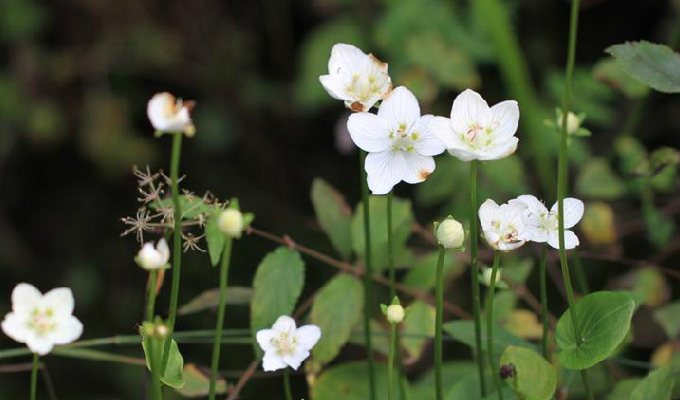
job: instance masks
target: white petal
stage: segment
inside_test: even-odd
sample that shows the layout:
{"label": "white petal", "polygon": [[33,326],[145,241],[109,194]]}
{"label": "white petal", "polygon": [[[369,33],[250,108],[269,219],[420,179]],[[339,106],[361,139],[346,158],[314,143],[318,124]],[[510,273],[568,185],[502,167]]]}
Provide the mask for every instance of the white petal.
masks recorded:
{"label": "white petal", "polygon": [[501,159],[506,157],[512,154],[516,151],[518,143],[518,138],[513,136],[507,140],[496,142],[484,148],[482,154],[478,159],[485,161],[489,161]]}
{"label": "white petal", "polygon": [[497,250],[499,249],[499,245],[501,237],[500,236],[497,231],[491,230],[485,230],[481,233],[489,245],[493,248]]}
{"label": "white petal", "polygon": [[[581,200],[573,198],[564,198],[564,228],[567,229],[572,227],[576,225],[581,219],[584,213],[584,204]],[[558,208],[558,203],[556,202],[551,209],[551,211],[557,214]]]}
{"label": "white petal", "polygon": [[543,202],[542,202],[532,195],[519,195],[515,200],[510,200],[510,204],[515,201],[519,201],[525,204],[527,211],[533,214],[539,215],[547,213],[548,211]]}
{"label": "white petal", "polygon": [[[564,230],[565,242],[565,250],[573,249],[580,244],[578,238],[575,233],[569,230]],[[558,231],[552,232],[548,241],[548,244],[555,249],[559,250],[559,242]]]}
{"label": "white petal", "polygon": [[358,48],[352,45],[340,43],[333,46],[328,66],[329,72],[330,75],[339,74],[351,78],[352,73],[356,71],[362,67],[366,61],[367,55]]}
{"label": "white petal", "polygon": [[411,152],[403,155],[406,165],[406,170],[402,180],[410,184],[416,184],[425,181],[430,174],[435,170],[435,164],[434,159],[430,156],[421,155],[415,152]]}
{"label": "white petal", "polygon": [[521,202],[511,202],[511,203],[500,205],[500,216],[501,220],[504,225],[511,225],[519,230],[523,229],[524,225],[523,220],[523,216],[524,212],[527,208],[525,204]]}
{"label": "white petal", "polygon": [[309,357],[310,353],[309,351],[300,348],[295,351],[293,355],[285,355],[282,361],[295,370],[297,370],[301,364],[305,359]]}
{"label": "white petal", "polygon": [[67,288],[55,288],[45,294],[42,299],[42,303],[45,308],[51,308],[54,313],[55,318],[57,319],[70,316],[72,314],[74,307],[74,298],[71,289]]}
{"label": "white petal", "polygon": [[430,120],[429,125],[429,129],[431,133],[435,136],[448,148],[454,147],[456,135],[453,129],[451,119],[437,116]]}
{"label": "white petal", "polygon": [[453,103],[450,117],[453,124],[454,131],[458,133],[464,133],[468,131],[472,125],[478,125],[483,126],[486,121],[490,120],[490,110],[486,101],[477,93],[469,89],[467,89],[457,96]]}
{"label": "white petal", "polygon": [[420,108],[418,102],[413,93],[403,86],[399,86],[391,92],[389,96],[380,106],[378,112],[378,116],[384,118],[389,122],[391,127],[395,128],[400,124],[405,124],[409,127],[420,118]]}
{"label": "white petal", "polygon": [[161,256],[161,261],[163,267],[164,265],[168,263],[170,255],[170,251],[166,241],[163,237],[158,242],[156,248],[157,249]]}
{"label": "white petal", "polygon": [[276,332],[288,332],[293,333],[296,328],[296,324],[294,319],[289,316],[283,315],[277,319],[272,328]]}
{"label": "white petal", "polygon": [[363,150],[369,152],[379,152],[387,149],[390,143],[389,135],[390,125],[385,119],[370,113],[361,112],[352,114],[349,118],[347,124],[347,128],[354,143]]}
{"label": "white petal", "polygon": [[454,147],[452,148],[448,148],[448,153],[462,161],[467,162],[474,160],[481,160],[485,158],[481,157],[479,152],[478,152],[463,148]]}
{"label": "white petal", "polygon": [[336,99],[343,100],[349,100],[349,97],[345,91],[345,88],[342,81],[338,75],[323,75],[318,78],[323,87],[330,96]]}
{"label": "white petal", "polygon": [[54,344],[48,337],[44,336],[37,336],[32,334],[27,338],[26,344],[32,352],[43,356],[49,353],[52,349]]}
{"label": "white petal", "polygon": [[509,243],[511,242],[507,242],[501,241],[498,244],[498,250],[505,251],[511,251],[516,249],[524,245],[525,244],[525,240],[520,240],[520,241]]}
{"label": "white petal", "polygon": [[275,337],[276,333],[273,329],[263,329],[256,332],[256,339],[261,349],[265,352],[274,351],[275,349],[270,340]]}
{"label": "white petal", "polygon": [[534,225],[526,225],[526,217],[525,215],[525,225],[523,230],[521,233],[521,238],[537,243],[543,243],[548,242],[550,237],[551,233],[543,229],[539,229]]}
{"label": "white petal", "polygon": [[411,129],[411,135],[417,134],[419,138],[415,141],[414,146],[417,152],[422,155],[431,156],[440,154],[446,150],[445,143],[432,133],[429,128],[430,122],[435,118],[431,115],[425,115],[418,119]]}
{"label": "white petal", "polygon": [[77,318],[70,316],[64,320],[59,322],[56,327],[55,331],[50,333],[50,339],[53,343],[58,344],[65,344],[70,343],[75,341],[82,335],[83,329],[83,325]]}
{"label": "white petal", "polygon": [[304,325],[297,330],[296,335],[300,347],[306,350],[311,350],[313,346],[317,343],[321,336],[321,331],[319,327],[315,325]]}
{"label": "white petal", "polygon": [[493,221],[500,222],[500,208],[496,202],[492,199],[488,199],[480,206],[478,214],[481,226],[484,231],[491,230]]}
{"label": "white petal", "polygon": [[398,183],[404,178],[407,169],[405,160],[401,152],[393,152],[391,148],[380,152],[368,154],[365,161],[365,167],[368,177],[368,184],[369,188],[373,194],[378,195],[386,194]]}
{"label": "white petal", "polygon": [[3,321],[1,326],[4,333],[11,338],[16,341],[21,343],[25,343],[28,336],[30,332],[27,322],[26,318],[16,313],[13,312],[6,315]]}
{"label": "white petal", "polygon": [[271,351],[270,352],[266,352],[262,360],[262,363],[264,371],[275,371],[281,369],[286,368],[286,365],[281,357],[279,357],[275,352]]}
{"label": "white petal", "polygon": [[12,307],[13,311],[19,314],[26,314],[31,312],[33,308],[39,304],[42,298],[42,294],[38,289],[31,285],[26,283],[19,283],[14,289],[12,293]]}
{"label": "white petal", "polygon": [[490,125],[494,132],[494,137],[500,139],[506,139],[512,136],[516,133],[518,126],[519,114],[519,110],[517,102],[513,100],[506,100],[495,105],[490,109],[491,115],[491,120]]}

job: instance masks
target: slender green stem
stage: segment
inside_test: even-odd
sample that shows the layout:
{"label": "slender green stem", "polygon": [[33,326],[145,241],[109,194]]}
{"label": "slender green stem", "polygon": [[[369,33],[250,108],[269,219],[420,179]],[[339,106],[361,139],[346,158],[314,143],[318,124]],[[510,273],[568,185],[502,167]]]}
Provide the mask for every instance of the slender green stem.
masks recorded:
{"label": "slender green stem", "polygon": [[149,284],[147,297],[146,321],[153,322],[155,306],[156,290],[157,284],[158,270],[154,269],[149,271]]}
{"label": "slender green stem", "polygon": [[160,377],[161,377],[159,365],[160,357],[159,350],[161,350],[158,346],[158,339],[154,338],[147,338],[147,346],[149,355],[150,367],[152,375],[151,387],[152,397],[153,400],[162,400],[162,390]]}
{"label": "slender green stem", "polygon": [[488,295],[486,305],[487,331],[487,349],[488,361],[491,367],[493,378],[493,380],[497,390],[499,399],[503,400],[503,396],[501,383],[498,368],[495,363],[493,351],[493,330],[494,326],[493,321],[493,310],[494,294],[500,259],[500,251],[496,250],[495,252],[491,279],[489,285]]}
{"label": "slender green stem", "polygon": [[[558,233],[561,269],[568,300],[575,338],[579,344],[582,340],[581,332],[577,315],[565,247],[564,224],[564,199],[567,193],[568,167],[567,118],[571,104],[573,70],[574,69],[579,9],[580,0],[572,0],[567,63],[565,74],[565,86],[562,107],[563,116],[562,121],[558,162],[557,192],[558,202]],[[581,375],[589,399],[594,400],[594,395],[589,384],[586,370],[582,370]]]}
{"label": "slender green stem", "polygon": [[284,389],[286,400],[293,400],[293,399],[290,382],[290,372],[289,368],[285,368],[284,371],[283,375],[284,385]]}
{"label": "slender green stem", "polygon": [[587,295],[590,291],[586,274],[583,265],[583,263],[576,250],[573,251],[574,271],[577,279],[578,289],[582,295]]}
{"label": "slender green stem", "polygon": [[387,195],[387,233],[388,269],[390,285],[389,288],[389,298],[392,299],[396,295],[395,288],[395,279],[394,252],[393,240],[392,217],[392,206],[393,194],[391,190]]}
{"label": "slender green stem", "polygon": [[220,277],[219,302],[217,320],[214,335],[211,370],[211,374],[209,386],[209,400],[215,400],[215,393],[219,360],[221,345],[221,338],[224,320],[225,310],[226,308],[228,277],[233,239],[230,237],[226,237],[221,262]]}
{"label": "slender green stem", "polygon": [[387,393],[387,400],[394,400],[394,363],[396,348],[397,324],[392,323],[390,326],[390,334],[389,341],[387,373],[388,384]]}
{"label": "slender green stem", "polygon": [[539,268],[540,291],[541,305],[541,315],[543,331],[542,332],[542,354],[545,359],[549,361],[550,359],[548,342],[549,338],[548,311],[546,272],[546,263],[547,243],[542,246]]}
{"label": "slender green stem", "polygon": [[486,387],[484,369],[484,362],[482,352],[481,313],[481,306],[478,273],[478,210],[477,187],[477,178],[478,160],[472,160],[470,164],[470,191],[471,197],[469,214],[470,222],[470,234],[471,276],[472,296],[473,314],[475,330],[475,355],[478,366],[481,396],[486,397]]}
{"label": "slender green stem", "polygon": [[365,273],[363,277],[364,295],[364,335],[367,356],[369,391],[369,400],[375,400],[376,395],[375,382],[375,365],[373,351],[370,319],[373,290],[372,277],[373,273],[372,268],[372,259],[370,221],[370,199],[366,173],[364,167],[366,152],[361,149],[359,158],[360,162],[360,182],[362,190],[363,215],[364,219],[365,253]]}
{"label": "slender green stem", "polygon": [[436,274],[436,287],[435,291],[436,303],[436,316],[435,339],[434,348],[435,346],[435,382],[436,400],[443,400],[442,381],[442,336],[443,314],[443,267],[446,250],[442,247],[439,253]]}
{"label": "slender green stem", "polygon": [[165,341],[164,345],[161,370],[164,374],[167,363],[175,324],[177,309],[180,281],[182,246],[181,228],[182,211],[178,181],[179,179],[179,166],[183,133],[179,132],[173,135],[170,172],[171,188],[174,213],[173,251],[172,282],[170,298],[170,308],[167,323],[168,333],[168,337]]}
{"label": "slender green stem", "polygon": [[35,400],[37,392],[37,382],[39,366],[39,356],[36,352],[33,355],[33,360],[31,377],[30,396],[30,400]]}

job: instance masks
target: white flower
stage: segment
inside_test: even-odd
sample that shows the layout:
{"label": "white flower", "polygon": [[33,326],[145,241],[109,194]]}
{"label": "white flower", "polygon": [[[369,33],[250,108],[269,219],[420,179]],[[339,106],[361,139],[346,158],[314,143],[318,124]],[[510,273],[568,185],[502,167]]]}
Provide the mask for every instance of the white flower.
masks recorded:
{"label": "white flower", "polygon": [[275,371],[289,366],[296,370],[305,359],[310,355],[310,351],[320,338],[321,332],[318,326],[314,325],[306,325],[296,329],[296,324],[293,318],[284,315],[279,317],[272,327],[272,329],[265,329],[258,331],[256,336],[258,344],[265,353],[263,359],[263,369],[266,371]]}
{"label": "white flower", "polygon": [[465,233],[461,223],[454,219],[454,218],[450,216],[438,225],[435,235],[438,243],[446,249],[453,249],[460,248],[463,244],[465,237]]}
{"label": "white flower", "polygon": [[516,249],[522,246],[526,241],[525,237],[523,220],[522,216],[527,206],[520,202],[510,202],[506,204],[499,205],[489,198],[479,207],[479,217],[484,237],[492,248],[503,251],[508,251]]}
{"label": "white flower", "polygon": [[345,106],[356,112],[367,111],[378,101],[387,97],[392,87],[391,80],[388,74],[388,65],[379,60],[371,54],[367,55],[355,46],[347,44],[337,44],[333,46],[328,66],[329,74],[320,76],[319,80],[326,91],[334,98],[345,101]]}
{"label": "white flower", "polygon": [[428,130],[428,124],[433,116],[427,115],[421,117],[419,104],[415,97],[407,88],[400,86],[380,105],[377,115],[365,112],[352,114],[348,120],[347,126],[353,141],[358,147],[370,153],[366,156],[365,169],[368,175],[368,186],[373,194],[386,194],[401,180],[413,184],[424,181],[435,169],[435,163],[432,156],[442,153],[445,149],[444,144]]}
{"label": "white flower", "polygon": [[498,160],[514,153],[517,147],[518,139],[514,136],[518,126],[519,110],[517,102],[512,100],[503,101],[490,108],[484,99],[477,92],[467,89],[456,97],[452,106],[450,118],[438,117],[433,118],[430,124],[431,131],[444,142],[450,154],[464,161],[479,160]]}
{"label": "white flower", "polygon": [[190,116],[190,112],[195,104],[194,100],[184,102],[180,99],[176,99],[173,95],[167,92],[155,94],[149,101],[147,107],[147,115],[153,126],[156,130],[165,133],[169,133],[184,132],[189,138],[195,134],[195,129]]}
{"label": "white flower", "polygon": [[[523,195],[514,200],[510,201],[524,204],[526,207],[523,218],[527,240],[540,243],[547,243],[555,249],[559,249],[558,226],[558,203],[555,203],[549,212],[542,202],[532,195]],[[574,198],[564,198],[564,227],[565,249],[572,249],[579,245],[579,240],[575,233],[567,229],[576,225],[582,218],[584,211],[584,205],[582,201]]]}
{"label": "white flower", "polygon": [[20,283],[14,289],[12,293],[12,312],[6,315],[1,325],[3,332],[16,341],[27,345],[31,351],[40,355],[45,355],[50,352],[55,344],[66,344],[77,340],[82,334],[83,326],[79,320],[72,315],[74,307],[74,299],[70,288],[56,288],[43,295],[32,284]]}
{"label": "white flower", "polygon": [[233,238],[240,237],[241,233],[243,230],[243,214],[239,210],[233,209],[228,209],[221,212],[218,218],[218,227],[222,233]]}
{"label": "white flower", "polygon": [[170,255],[169,249],[165,239],[160,239],[157,243],[155,249],[152,241],[147,243],[140,250],[135,258],[135,260],[139,266],[147,270],[150,270],[166,268]]}
{"label": "white flower", "polygon": [[386,317],[389,323],[393,324],[397,324],[402,322],[405,318],[406,313],[404,307],[399,304],[392,304],[387,307]]}

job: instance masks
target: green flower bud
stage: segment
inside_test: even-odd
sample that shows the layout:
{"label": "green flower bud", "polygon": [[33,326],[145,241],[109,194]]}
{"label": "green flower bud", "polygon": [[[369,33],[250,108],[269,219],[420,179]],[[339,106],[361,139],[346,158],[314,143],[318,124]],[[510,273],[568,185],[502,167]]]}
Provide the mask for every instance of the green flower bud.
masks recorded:
{"label": "green flower bud", "polygon": [[460,222],[449,216],[437,226],[435,234],[438,243],[446,249],[451,249],[460,248],[463,244],[465,237],[465,233],[463,227]]}

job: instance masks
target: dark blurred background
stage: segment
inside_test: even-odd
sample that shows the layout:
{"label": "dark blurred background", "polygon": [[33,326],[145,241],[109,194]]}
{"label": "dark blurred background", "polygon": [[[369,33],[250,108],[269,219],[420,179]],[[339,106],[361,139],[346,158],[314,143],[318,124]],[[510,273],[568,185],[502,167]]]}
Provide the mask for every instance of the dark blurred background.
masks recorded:
{"label": "dark blurred background", "polygon": [[[299,242],[328,253],[334,251],[315,223],[309,192],[313,177],[320,176],[337,188],[353,206],[359,200],[357,159],[343,128],[348,112],[322,90],[317,77],[325,72],[332,44],[350,42],[388,62],[393,83],[408,86],[417,94],[424,112],[448,116],[452,99],[460,90],[471,86],[492,103],[517,96],[499,68],[500,51],[490,37],[487,17],[463,1],[258,0],[72,1],[0,0],[0,314],[9,311],[11,290],[18,282],[30,282],[44,291],[57,286],[71,286],[76,300],[75,314],[86,324],[83,338],[135,333],[142,314],[145,273],[132,262],[138,247],[133,236],[120,237],[123,216],[134,215],[138,197],[132,165],[168,170],[170,138],[155,139],[146,115],[146,102],[155,92],[166,91],[198,102],[194,112],[197,135],[184,141],[181,165],[184,187],[200,194],[209,190],[221,198],[239,197],[242,209],[256,213],[255,227],[277,233],[288,233]],[[650,239],[648,231],[655,223],[640,213],[642,201],[620,168],[612,146],[635,109],[642,117],[633,123],[632,136],[649,151],[662,146],[678,147],[680,139],[680,97],[631,89],[632,95],[595,77],[595,65],[606,58],[606,46],[640,38],[667,44],[679,22],[677,4],[664,0],[583,0],[575,85],[575,109],[588,114],[584,124],[593,134],[575,144],[572,179],[581,198],[598,203],[605,210],[594,218],[591,234],[581,238],[583,248],[621,259],[647,259],[665,250],[664,265],[674,267],[678,257],[673,215],[678,196],[675,174],[650,202],[669,232],[664,238]],[[519,39],[543,118],[552,118],[561,95],[570,2],[559,0],[510,0],[504,2]],[[58,399],[128,399],[144,397],[144,374],[140,368],[50,357],[45,359]],[[424,226],[449,213],[465,218],[467,187],[465,180],[435,172],[432,181],[417,188],[398,185],[397,195],[414,199],[417,220]],[[521,147],[503,171],[486,171],[487,190],[500,202],[525,191],[539,194],[551,205],[556,194],[540,187],[530,149]],[[249,235],[236,244],[230,285],[249,286],[259,259],[276,245]],[[217,284],[218,273],[199,252],[185,256],[180,304]],[[0,374],[0,400],[26,398],[29,372]],[[613,266],[603,261],[586,261],[592,286],[601,288],[630,265]],[[241,370],[253,359],[250,346],[225,347],[224,369]],[[336,271],[308,259],[305,294],[324,282]],[[215,316],[205,313],[178,320],[178,329],[209,329]],[[248,327],[247,307],[231,307],[226,325]],[[207,363],[209,346],[187,346],[182,350],[188,360]],[[546,152],[552,165],[556,133],[546,126]],[[613,214],[615,220],[633,230],[620,238],[605,218]],[[461,168],[441,155],[438,169],[452,173]],[[244,390],[243,398],[263,398],[251,385]],[[0,349],[21,347],[1,335]],[[279,380],[264,378],[266,385],[278,390]],[[522,117],[518,135],[522,143],[526,127]],[[3,360],[2,364],[27,362],[28,358]],[[121,352],[138,355],[138,349],[122,348]],[[168,304],[165,290],[157,304]],[[598,248],[598,233],[606,238]]]}

